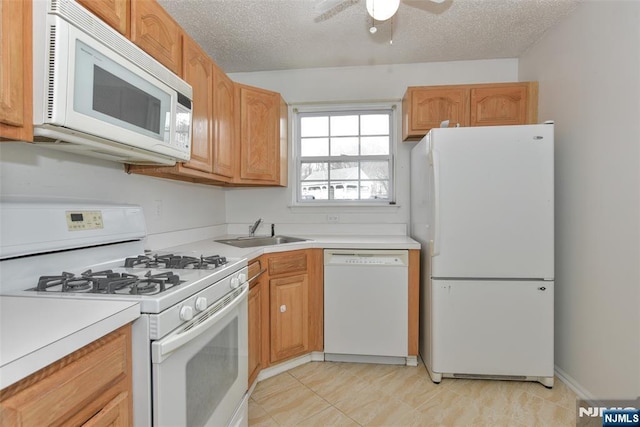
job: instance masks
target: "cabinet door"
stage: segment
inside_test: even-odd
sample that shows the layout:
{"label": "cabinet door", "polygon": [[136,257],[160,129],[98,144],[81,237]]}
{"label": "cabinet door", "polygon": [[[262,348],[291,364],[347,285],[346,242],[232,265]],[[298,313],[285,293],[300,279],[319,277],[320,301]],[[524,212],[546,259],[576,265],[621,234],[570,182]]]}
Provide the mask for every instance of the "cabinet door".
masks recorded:
{"label": "cabinet door", "polygon": [[421,139],[430,129],[439,127],[442,121],[450,120],[449,126],[454,126],[459,123],[461,127],[468,125],[469,92],[467,88],[461,87],[416,87],[408,89],[403,100],[403,139]]}
{"label": "cabinet door", "polygon": [[262,356],[261,352],[262,336],[262,317],[261,308],[262,308],[261,299],[262,295],[260,283],[253,284],[248,296],[248,356],[249,366],[248,370],[249,376],[248,387],[251,387],[262,367],[261,364]]}
{"label": "cabinet door", "polygon": [[213,124],[214,128],[213,141],[213,173],[231,179],[235,176],[234,159],[235,161],[234,150],[235,132],[234,128],[235,122],[235,112],[234,103],[235,99],[233,82],[227,75],[214,64],[213,71]]}
{"label": "cabinet door", "polygon": [[280,141],[279,137],[280,115],[280,96],[276,93],[242,85],[236,85],[239,109],[239,121],[240,169],[239,181],[257,181],[266,184],[278,185],[280,174]]}
{"label": "cabinet door", "polygon": [[131,413],[129,393],[125,391],[119,394],[113,399],[99,412],[84,424],[83,427],[126,427],[130,425],[132,413]]}
{"label": "cabinet door", "polygon": [[131,37],[132,41],[176,74],[180,75],[181,68],[182,48],[182,29],[158,3],[154,0],[136,0],[131,3],[132,25],[132,33]]}
{"label": "cabinet door", "polygon": [[190,161],[184,164],[185,167],[211,173],[213,169],[212,148],[212,100],[211,96],[213,84],[213,64],[209,57],[198,45],[194,40],[185,36],[184,40],[183,77],[193,88],[192,125],[192,144]]}
{"label": "cabinet door", "polygon": [[308,303],[308,274],[303,274],[289,277],[270,279],[270,298],[271,314],[270,318],[271,344],[271,363],[309,352],[308,337],[309,310]]}
{"label": "cabinet door", "polygon": [[33,140],[32,97],[32,34],[31,30],[32,12],[32,1],[1,0],[0,9],[0,138],[29,141]]}
{"label": "cabinet door", "polygon": [[110,26],[128,38],[130,37],[130,0],[77,0],[80,4],[93,13]]}
{"label": "cabinet door", "polygon": [[535,123],[537,118],[537,112],[534,106],[532,98],[536,96],[533,92],[533,84],[527,83],[517,83],[515,84],[502,84],[494,86],[480,87],[475,87],[471,89],[470,103],[470,126],[518,125],[522,124]]}

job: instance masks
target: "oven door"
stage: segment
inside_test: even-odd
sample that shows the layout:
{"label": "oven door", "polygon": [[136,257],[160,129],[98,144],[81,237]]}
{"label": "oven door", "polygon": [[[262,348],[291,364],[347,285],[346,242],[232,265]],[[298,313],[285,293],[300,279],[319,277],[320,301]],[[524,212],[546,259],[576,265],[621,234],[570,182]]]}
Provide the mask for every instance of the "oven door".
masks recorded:
{"label": "oven door", "polygon": [[152,359],[153,418],[155,426],[227,426],[231,421],[238,406],[242,403],[247,391],[248,375],[247,300],[248,284],[246,283],[209,308],[191,321],[160,340],[153,342],[151,347]]}

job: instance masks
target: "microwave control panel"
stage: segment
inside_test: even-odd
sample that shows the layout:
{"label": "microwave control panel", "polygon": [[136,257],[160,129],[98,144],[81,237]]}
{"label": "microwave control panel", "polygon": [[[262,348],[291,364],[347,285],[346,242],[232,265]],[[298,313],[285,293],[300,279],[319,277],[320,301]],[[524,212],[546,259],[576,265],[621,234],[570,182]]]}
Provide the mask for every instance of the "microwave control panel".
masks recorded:
{"label": "microwave control panel", "polygon": [[99,229],[104,228],[103,223],[102,211],[66,211],[67,226],[69,231],[75,231]]}

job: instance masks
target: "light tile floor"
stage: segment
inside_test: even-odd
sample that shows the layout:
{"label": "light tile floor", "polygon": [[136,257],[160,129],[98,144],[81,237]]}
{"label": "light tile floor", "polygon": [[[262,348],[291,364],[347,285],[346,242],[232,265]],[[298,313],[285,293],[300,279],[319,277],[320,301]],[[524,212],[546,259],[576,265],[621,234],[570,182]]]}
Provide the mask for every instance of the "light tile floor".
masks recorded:
{"label": "light tile floor", "polygon": [[249,399],[249,425],[253,427],[274,426],[494,426],[545,426],[556,427],[576,425],[576,394],[556,378],[554,389],[547,389],[539,383],[527,382],[445,379],[438,385],[431,382],[421,362],[417,367],[365,364],[325,362],[311,362],[258,383]]}

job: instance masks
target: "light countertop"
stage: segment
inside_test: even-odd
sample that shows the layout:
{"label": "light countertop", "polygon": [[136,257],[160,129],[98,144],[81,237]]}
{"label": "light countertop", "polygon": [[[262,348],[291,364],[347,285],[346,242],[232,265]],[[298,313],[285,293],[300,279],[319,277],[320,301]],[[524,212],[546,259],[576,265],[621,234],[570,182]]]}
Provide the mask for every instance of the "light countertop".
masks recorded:
{"label": "light countertop", "polygon": [[132,321],[140,316],[139,303],[116,301],[100,301],[83,299],[22,297],[18,296],[0,296],[0,389],[10,385]]}
{"label": "light countertop", "polygon": [[407,236],[399,235],[320,235],[286,234],[287,236],[309,239],[305,241],[276,245],[247,248],[239,248],[214,241],[217,240],[238,237],[237,235],[222,236],[164,249],[168,251],[181,251],[201,253],[205,254],[216,253],[231,258],[246,258],[250,260],[265,253],[271,253],[314,248],[329,249],[420,249],[420,243]]}

